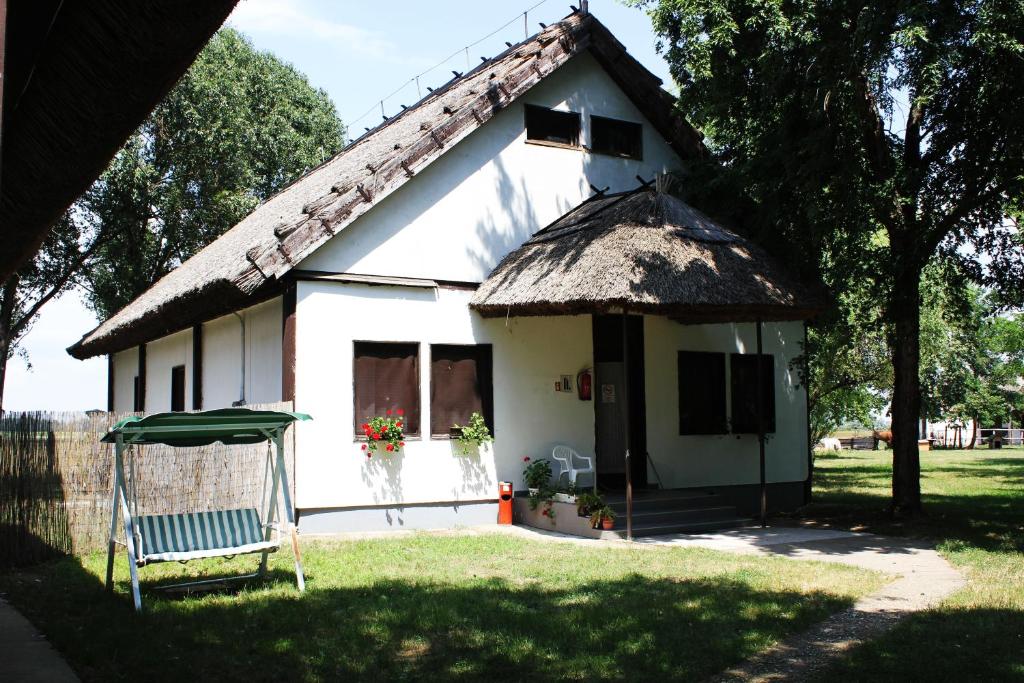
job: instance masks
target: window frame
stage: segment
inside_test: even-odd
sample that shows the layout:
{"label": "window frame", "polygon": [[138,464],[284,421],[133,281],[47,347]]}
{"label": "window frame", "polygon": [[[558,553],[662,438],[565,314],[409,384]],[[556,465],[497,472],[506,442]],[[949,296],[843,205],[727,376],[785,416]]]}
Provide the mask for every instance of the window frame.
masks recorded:
{"label": "window frame", "polygon": [[[488,343],[476,344],[441,343],[429,343],[430,357],[429,363],[430,367],[430,409],[429,414],[432,423],[434,414],[433,392],[436,386],[434,372],[434,351],[435,347],[460,348],[469,348],[487,351],[487,389],[489,389],[490,396],[481,395],[481,412],[492,437],[495,433],[494,422],[494,383],[493,360],[493,344]],[[452,429],[443,434],[435,434],[433,430],[433,423],[429,427],[431,440],[451,440],[457,438]],[[478,376],[480,371],[479,359],[477,359],[477,366]]]}
{"label": "window frame", "polygon": [[[643,124],[638,122],[591,114],[590,117],[590,144],[588,148],[590,152],[622,159],[626,159],[642,161],[644,156],[643,137]],[[595,123],[597,122],[627,126],[636,130],[637,134],[636,146],[637,150],[636,154],[624,154],[615,152],[608,149],[600,149],[595,146]]]}
{"label": "window frame", "polygon": [[[362,432],[361,425],[365,422],[366,416],[360,416],[357,401],[357,374],[356,367],[358,346],[362,344],[376,345],[414,346],[416,350],[413,355],[414,361],[415,398],[416,402],[417,431],[413,432],[407,431],[403,425],[403,434],[407,441],[420,439],[422,432],[422,382],[421,343],[417,341],[388,341],[360,339],[353,340],[351,349],[352,369],[352,401],[354,438],[356,442],[368,440]],[[403,408],[406,412],[408,418],[408,410]]]}
{"label": "window frame", "polygon": [[[677,350],[677,376],[679,431],[679,436],[716,436],[729,434],[729,398],[727,392],[729,381],[727,373],[726,352],[682,350]],[[689,430],[684,429],[683,374],[683,360],[684,356],[709,358],[714,357],[716,362],[720,362],[721,372],[721,388],[720,422],[706,427]]]}
{"label": "window frame", "polygon": [[140,376],[137,373],[133,378],[133,393],[132,412],[142,412],[142,398],[141,391],[142,389]]}
{"label": "window frame", "polygon": [[[184,412],[187,410],[186,405],[186,383],[185,372],[186,368],[184,364],[180,364],[171,367],[171,378],[170,387],[171,391],[170,412]],[[176,375],[180,375],[180,408],[175,408],[176,398],[175,391],[176,387]]]}
{"label": "window frame", "polygon": [[[738,398],[737,393],[737,374],[735,364],[737,358],[757,358],[759,354],[753,353],[730,353],[729,377],[730,398],[729,402],[730,410],[730,428],[733,434],[758,434],[756,409],[753,418],[754,423],[749,430],[738,428],[736,412]],[[767,353],[762,353],[759,358],[767,360],[768,369],[768,376],[765,388],[768,393],[765,420],[765,434],[775,433],[777,418],[777,403],[775,381],[775,358],[773,354]],[[758,364],[759,368],[766,360],[761,360]],[[752,391],[756,392],[756,384]]]}
{"label": "window frame", "polygon": [[[580,150],[584,149],[583,142],[582,116],[581,112],[568,111],[532,104],[524,104],[524,131],[527,144],[556,147],[566,149]],[[530,137],[530,121],[531,111],[537,113],[545,113],[574,118],[576,126],[575,137],[575,142],[566,142]]]}

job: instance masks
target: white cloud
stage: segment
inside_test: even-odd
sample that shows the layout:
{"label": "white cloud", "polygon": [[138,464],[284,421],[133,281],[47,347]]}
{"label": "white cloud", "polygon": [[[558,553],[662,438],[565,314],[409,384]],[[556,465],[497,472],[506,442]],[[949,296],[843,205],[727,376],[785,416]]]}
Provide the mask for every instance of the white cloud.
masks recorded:
{"label": "white cloud", "polygon": [[228,18],[228,23],[244,33],[265,34],[293,37],[297,39],[335,42],[352,51],[378,58],[390,57],[398,53],[397,46],[381,33],[360,28],[311,13],[302,3],[295,0],[242,0]]}

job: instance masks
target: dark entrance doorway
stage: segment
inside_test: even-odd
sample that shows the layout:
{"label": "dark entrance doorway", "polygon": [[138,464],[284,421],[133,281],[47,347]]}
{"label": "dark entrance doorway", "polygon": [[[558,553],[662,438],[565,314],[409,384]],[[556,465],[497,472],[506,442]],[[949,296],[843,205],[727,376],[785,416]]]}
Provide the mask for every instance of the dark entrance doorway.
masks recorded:
{"label": "dark entrance doorway", "polygon": [[646,421],[644,379],[644,355],[643,320],[641,316],[628,316],[626,325],[628,338],[628,363],[624,363],[623,346],[623,315],[594,315],[593,320],[593,336],[595,381],[593,394],[595,414],[597,484],[601,490],[625,490],[625,459],[626,437],[623,409],[628,381],[628,396],[631,457],[631,475],[634,488],[647,486],[646,445]]}

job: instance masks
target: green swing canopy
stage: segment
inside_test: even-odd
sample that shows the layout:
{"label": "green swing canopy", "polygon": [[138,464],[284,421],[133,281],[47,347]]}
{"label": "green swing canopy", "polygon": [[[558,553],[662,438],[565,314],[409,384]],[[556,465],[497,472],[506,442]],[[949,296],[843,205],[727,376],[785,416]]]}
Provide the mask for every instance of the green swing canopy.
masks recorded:
{"label": "green swing canopy", "polygon": [[145,417],[132,416],[119,421],[101,440],[107,443],[114,443],[121,434],[124,444],[163,444],[175,447],[204,446],[218,441],[228,445],[257,443],[268,440],[275,431],[282,430],[293,422],[311,420],[310,415],[294,412],[230,408],[191,413],[179,412],[156,413]]}

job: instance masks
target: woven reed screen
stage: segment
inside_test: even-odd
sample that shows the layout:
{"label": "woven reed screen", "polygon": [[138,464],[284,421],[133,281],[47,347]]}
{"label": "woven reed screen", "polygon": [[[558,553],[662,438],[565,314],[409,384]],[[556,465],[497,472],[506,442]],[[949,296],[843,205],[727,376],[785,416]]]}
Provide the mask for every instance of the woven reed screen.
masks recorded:
{"label": "woven reed screen", "polygon": [[[27,565],[64,554],[79,554],[106,549],[112,500],[113,446],[99,441],[114,423],[130,414],[108,413],[97,414],[44,412],[18,413],[9,412],[0,417],[0,565]],[[154,445],[133,449],[126,457],[127,486],[133,487],[139,513],[184,512],[260,506],[266,487],[268,445],[226,446],[220,443],[196,448],[175,448]],[[286,465],[294,499],[294,430],[289,430],[286,439]],[[291,403],[274,403],[248,407],[275,410],[291,410]]]}

